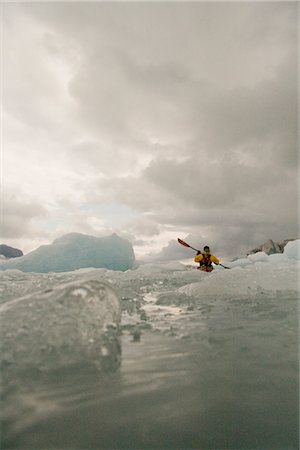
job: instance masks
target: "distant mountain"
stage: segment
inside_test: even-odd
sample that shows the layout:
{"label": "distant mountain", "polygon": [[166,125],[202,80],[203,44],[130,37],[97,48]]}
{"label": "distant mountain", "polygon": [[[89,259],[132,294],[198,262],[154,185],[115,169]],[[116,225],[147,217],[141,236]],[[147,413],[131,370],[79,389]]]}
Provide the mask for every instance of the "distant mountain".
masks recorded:
{"label": "distant mountain", "polygon": [[115,234],[107,237],[100,238],[78,233],[69,233],[57,239],[50,245],[44,245],[22,257],[12,260],[0,261],[0,269],[4,270],[9,269],[18,269],[25,272],[38,272],[42,273],[53,272],[61,272],[72,271],[77,269],[90,267],[99,268],[104,268],[123,271],[134,268],[136,264],[134,252],[131,243]]}
{"label": "distant mountain", "polygon": [[282,253],[286,244],[291,241],[293,241],[296,239],[287,239],[283,241],[279,242],[276,242],[271,239],[270,239],[260,246],[254,249],[250,250],[247,254],[248,255],[263,251],[264,252],[269,255],[271,254]]}
{"label": "distant mountain", "polygon": [[23,252],[20,250],[9,246],[4,244],[1,244],[0,247],[0,255],[4,256],[6,258],[14,258],[23,256]]}

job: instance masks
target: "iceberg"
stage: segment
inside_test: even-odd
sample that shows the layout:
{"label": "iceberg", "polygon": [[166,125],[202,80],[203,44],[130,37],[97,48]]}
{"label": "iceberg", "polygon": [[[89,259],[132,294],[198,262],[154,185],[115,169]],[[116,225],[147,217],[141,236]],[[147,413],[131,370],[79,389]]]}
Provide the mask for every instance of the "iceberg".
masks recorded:
{"label": "iceberg", "polygon": [[26,272],[38,272],[42,273],[51,272],[64,272],[71,271],[82,268],[104,268],[123,271],[134,268],[136,264],[134,252],[130,242],[114,234],[110,236],[101,238],[77,233],[70,233],[59,238],[49,245],[44,245],[26,255],[12,260],[0,262],[0,266],[1,270],[16,269]]}

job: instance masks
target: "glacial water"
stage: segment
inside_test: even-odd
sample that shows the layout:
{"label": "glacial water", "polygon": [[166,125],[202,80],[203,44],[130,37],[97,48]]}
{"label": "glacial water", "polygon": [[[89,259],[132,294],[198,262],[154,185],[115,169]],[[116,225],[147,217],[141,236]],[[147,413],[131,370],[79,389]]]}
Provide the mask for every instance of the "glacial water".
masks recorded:
{"label": "glacial water", "polygon": [[[298,449],[298,397],[298,264],[287,260],[280,263],[257,262],[248,267],[236,267],[228,271],[219,268],[209,275],[178,263],[142,266],[136,270],[123,273],[100,269],[54,274],[23,273],[15,270],[0,273],[2,298],[1,317],[6,321],[3,329],[13,336],[3,337],[1,422],[2,426],[1,448],[42,449]],[[43,322],[42,315],[51,318],[51,327]],[[98,298],[99,285],[104,293]],[[31,349],[26,348],[26,342],[30,343]],[[119,299],[118,306],[113,294]]]}

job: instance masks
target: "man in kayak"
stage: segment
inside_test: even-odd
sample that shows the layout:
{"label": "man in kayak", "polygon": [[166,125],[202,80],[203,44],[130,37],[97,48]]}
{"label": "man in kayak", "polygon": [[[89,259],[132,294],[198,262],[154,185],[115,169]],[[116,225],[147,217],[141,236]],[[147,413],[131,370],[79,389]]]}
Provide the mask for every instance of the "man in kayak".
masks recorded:
{"label": "man in kayak", "polygon": [[212,263],[218,265],[220,262],[218,258],[210,253],[210,249],[208,246],[204,246],[203,252],[198,251],[196,257],[195,255],[194,261],[199,263],[199,270],[207,272],[211,272],[213,269]]}

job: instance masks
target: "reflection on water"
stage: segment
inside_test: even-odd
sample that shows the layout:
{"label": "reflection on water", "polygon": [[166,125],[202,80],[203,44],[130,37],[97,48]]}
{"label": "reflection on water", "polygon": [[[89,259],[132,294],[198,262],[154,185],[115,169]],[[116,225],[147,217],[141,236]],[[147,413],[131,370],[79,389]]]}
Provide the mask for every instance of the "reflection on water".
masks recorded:
{"label": "reflection on water", "polygon": [[145,316],[138,310],[141,335],[139,342],[132,339],[132,331],[136,326],[134,314],[130,326],[124,325],[122,340],[122,363],[119,371],[99,375],[77,367],[62,376],[13,388],[6,395],[9,399],[3,429],[2,448],[37,448],[100,449],[104,448],[149,449],[264,449],[298,448],[298,418],[297,335],[296,298],[287,299],[284,307],[285,317],[282,321],[282,306],[276,310],[264,298],[264,307],[254,313],[251,309],[258,308],[259,302],[249,304],[227,299],[220,301],[213,299],[193,306],[157,305],[155,296],[147,296],[142,306]]}

